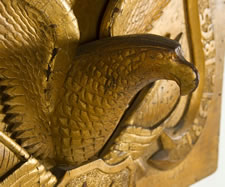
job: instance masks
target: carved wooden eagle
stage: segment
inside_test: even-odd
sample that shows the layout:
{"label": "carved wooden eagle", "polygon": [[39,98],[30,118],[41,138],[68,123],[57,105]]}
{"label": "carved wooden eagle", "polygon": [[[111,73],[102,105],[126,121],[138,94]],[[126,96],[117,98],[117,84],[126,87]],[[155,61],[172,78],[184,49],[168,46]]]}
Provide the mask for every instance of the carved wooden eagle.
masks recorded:
{"label": "carved wooden eagle", "polygon": [[[115,137],[120,136],[121,121],[125,113],[135,102],[138,93],[159,79],[174,80],[180,86],[181,94],[188,94],[196,88],[198,83],[198,73],[194,66],[185,60],[182,54],[180,43],[157,35],[143,34],[150,31],[152,22],[161,14],[161,9],[167,5],[168,1],[164,0],[157,3],[148,3],[144,0],[131,2],[122,0],[114,1],[109,1],[108,7],[103,18],[99,39],[92,33],[100,18],[100,10],[95,14],[98,18],[87,18],[78,12],[78,23],[72,7],[72,2],[63,0],[0,0],[0,72],[2,131],[6,132],[31,154],[43,161],[49,162],[54,165],[70,167],[77,166],[92,159],[102,151],[107,142],[111,142],[108,150],[109,154],[104,157],[111,164],[116,163],[123,153],[122,159],[130,154],[125,148],[116,148],[113,133]],[[132,140],[132,135],[143,134],[142,127],[149,133],[148,129],[152,124],[140,123],[126,129],[128,140]],[[98,21],[84,25],[86,19],[95,19]],[[133,12],[128,12],[122,7],[133,6]],[[121,146],[125,140],[121,138],[116,140]],[[81,24],[81,41],[78,25],[79,20]],[[79,9],[79,1],[75,1],[75,9]],[[146,3],[141,13],[139,7]],[[170,112],[166,111],[161,118],[162,119]],[[101,3],[99,7],[104,7],[106,3]],[[143,142],[152,140],[143,138]],[[146,91],[154,94],[152,89]],[[86,44],[79,44],[79,40]],[[128,35],[126,36],[114,36],[116,35]],[[174,103],[170,106],[174,107]]]}

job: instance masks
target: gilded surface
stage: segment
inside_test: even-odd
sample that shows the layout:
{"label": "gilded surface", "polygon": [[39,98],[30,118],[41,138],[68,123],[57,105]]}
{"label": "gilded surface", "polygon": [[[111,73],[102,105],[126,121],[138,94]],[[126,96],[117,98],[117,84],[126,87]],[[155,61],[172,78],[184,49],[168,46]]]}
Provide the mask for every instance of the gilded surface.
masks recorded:
{"label": "gilded surface", "polygon": [[[122,34],[124,35],[132,33],[139,33],[148,32],[176,38],[176,34],[182,33],[180,41],[183,47],[185,48],[184,53],[185,57],[190,58],[189,46],[187,32],[188,32],[185,20],[185,16],[183,10],[185,5],[180,1],[150,1],[146,6],[146,2],[140,1],[135,5],[140,8],[129,12],[128,11],[129,6],[125,6],[127,2],[123,1],[119,1],[115,4],[113,0],[108,9],[109,14],[106,14],[101,29],[105,37],[107,33],[106,30],[108,30],[109,35],[113,36]],[[149,142],[142,140],[140,134],[132,140],[136,147],[139,147],[140,151],[134,150],[136,157],[137,158],[144,153],[140,150],[146,150],[154,141],[159,142],[158,138],[165,128],[170,128],[176,126],[180,121],[188,104],[188,97],[186,96],[180,97],[179,89],[174,81],[159,81],[150,89],[147,88],[142,91],[124,116],[122,121],[120,122],[120,126],[128,125],[149,128],[149,126],[154,133],[152,134],[150,130],[148,137]],[[118,155],[122,155],[122,160],[128,153],[120,153],[124,151],[119,148],[124,142],[117,140],[121,138],[118,137],[112,149],[115,149],[114,157],[112,154],[105,157],[106,160],[110,159],[109,163],[115,162],[119,162],[120,160]],[[146,26],[146,30],[144,31],[142,26],[137,25],[147,21],[151,27]],[[122,21],[127,22],[124,20],[129,20],[130,26],[118,24],[117,23]],[[137,14],[150,14],[151,11],[152,16],[148,17],[134,16]],[[105,19],[110,15],[112,17],[107,25]],[[150,148],[148,157],[158,150],[151,150]],[[183,139],[179,132],[176,139]],[[170,24],[165,28],[162,24],[169,22]],[[175,7],[179,10],[173,13],[173,8]],[[201,64],[202,61],[195,60],[197,64]],[[173,141],[168,135],[167,141]],[[180,154],[185,155],[183,149]],[[190,150],[187,146],[184,150]],[[159,158],[163,160],[168,158]],[[174,33],[170,33],[172,29]],[[175,132],[175,128],[171,130]],[[126,133],[122,136],[126,137]],[[164,151],[164,147],[160,148]],[[118,9],[118,12],[113,10]],[[145,8],[149,6],[152,8]],[[144,140],[146,138],[143,134]],[[133,21],[137,19],[139,21]],[[134,131],[133,135],[135,135]],[[111,160],[115,159],[115,161]]]}
{"label": "gilded surface", "polygon": [[[71,64],[66,73],[63,85],[57,94],[54,88],[58,86],[54,79],[57,68],[57,50],[56,46],[58,42],[64,47],[58,40],[61,36],[59,25],[54,26],[51,19],[45,19],[54,3],[48,4],[44,13],[36,9],[39,4],[34,7],[26,2],[8,1],[2,1],[3,16],[1,20],[5,23],[2,29],[2,49],[1,53],[2,63],[2,86],[8,87],[3,91],[9,98],[3,101],[3,105],[8,107],[5,113],[12,116],[5,119],[16,139],[21,142],[22,147],[27,148],[29,153],[45,161],[49,160],[69,167],[78,165],[96,155],[110,137],[135,94],[147,85],[158,79],[173,79],[181,86],[181,94],[186,94],[197,87],[197,73],[193,66],[183,59],[179,45],[174,41],[151,35],[120,37],[102,40],[79,47],[76,57],[69,59],[65,58],[66,65],[71,60]],[[29,40],[34,37],[33,45],[24,48],[24,52],[18,47],[29,45]],[[27,21],[26,29],[22,30],[22,18]],[[15,38],[22,31],[21,37]],[[15,43],[9,50],[9,45]],[[25,113],[25,108],[29,109]],[[65,3],[61,5],[66,7]],[[23,67],[23,70],[17,69]]]}
{"label": "gilded surface", "polygon": [[[128,187],[129,185],[129,178],[130,174],[129,170],[125,169],[120,172],[116,173],[115,175],[101,172],[101,171],[96,169],[92,171],[84,175],[86,176],[80,176],[79,178],[75,178],[68,184],[65,186],[71,187],[75,186],[80,187],[84,186],[84,185],[92,187],[101,186],[121,186]],[[102,180],[99,180],[100,179]]]}
{"label": "gilded surface", "polygon": [[[170,0],[157,1],[135,0],[100,1],[46,0],[39,1],[29,0],[1,0],[0,5],[0,128],[0,178],[3,186],[55,186],[133,186],[136,179],[141,181],[144,172],[147,177],[160,170],[166,170],[174,168],[184,160],[192,149],[200,136],[206,122],[207,112],[213,93],[215,62],[215,47],[209,3],[198,1],[198,5],[192,1],[186,2]],[[198,85],[199,73],[200,77],[199,87],[193,92]]]}
{"label": "gilded surface", "polygon": [[[4,150],[2,154],[2,161],[0,167],[1,176],[2,180],[0,185],[4,187],[11,186],[44,186],[42,185],[49,186],[53,186],[57,181],[56,177],[41,164],[38,160],[34,158],[28,153],[19,145],[9,137],[5,134],[2,132],[0,132],[0,140],[2,147],[3,145]],[[12,173],[10,171],[15,165],[18,169]]]}
{"label": "gilded surface", "polygon": [[[188,186],[205,177],[213,173],[217,169],[218,146],[219,121],[220,117],[221,88],[224,52],[224,35],[219,32],[223,30],[220,24],[224,22],[222,18],[224,8],[223,1],[212,1],[205,0],[201,1],[189,1],[188,10],[193,13],[189,17],[191,30],[192,30],[191,34],[193,39],[193,47],[197,54],[194,59],[199,59],[199,49],[203,48],[203,52],[200,56],[204,56],[204,74],[199,77],[203,77],[204,83],[202,87],[203,93],[201,100],[194,94],[191,110],[187,113],[190,117],[185,119],[189,122],[185,124],[190,124],[190,131],[184,137],[182,145],[189,145],[189,150],[192,150],[182,162],[173,169],[161,172],[161,171],[151,168],[146,167],[146,165],[142,165],[145,173],[147,172],[148,177],[142,177],[142,179],[138,181],[138,186],[144,186],[149,185],[162,187],[167,186]],[[174,149],[174,144],[169,143],[165,145],[170,149]],[[197,14],[200,18],[199,24],[194,18]],[[191,114],[196,113],[195,119],[190,119]],[[195,109],[197,101],[199,101],[200,107]],[[216,28],[216,34],[214,38],[214,28]],[[195,42],[199,40],[200,38],[202,42]],[[197,6],[198,12],[196,9]]]}
{"label": "gilded surface", "polygon": [[115,166],[110,166],[106,164],[101,160],[98,160],[86,165],[82,166],[78,168],[67,172],[63,178],[62,182],[59,183],[59,187],[68,186],[81,186],[79,187],[88,186],[92,187],[99,186],[110,186],[114,187],[118,186],[133,187],[135,178],[134,171],[135,173],[135,167],[133,161],[129,158],[122,163]]}

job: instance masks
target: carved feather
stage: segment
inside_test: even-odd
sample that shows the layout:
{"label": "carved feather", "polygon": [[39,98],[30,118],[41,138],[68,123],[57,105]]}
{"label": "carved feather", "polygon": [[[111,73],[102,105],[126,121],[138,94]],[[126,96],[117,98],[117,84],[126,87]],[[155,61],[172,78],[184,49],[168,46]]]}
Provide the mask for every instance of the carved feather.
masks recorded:
{"label": "carved feather", "polygon": [[0,151],[2,155],[1,154],[0,161],[0,177],[1,177],[5,174],[11,169],[15,166],[20,162],[19,158],[10,150],[4,145],[5,144],[0,143]]}
{"label": "carved feather", "polygon": [[110,0],[101,25],[100,36],[103,37],[123,35],[134,34],[142,34],[149,33],[152,28],[152,24],[162,15],[164,9],[171,0]]}
{"label": "carved feather", "polygon": [[4,23],[0,28],[0,84],[6,97],[2,97],[3,112],[6,116],[3,121],[9,125],[8,131],[12,132],[14,136],[29,153],[41,159],[55,161],[58,165],[69,166],[76,166],[94,157],[102,148],[111,136],[135,95],[142,89],[151,83],[159,79],[175,80],[181,88],[181,94],[186,94],[196,88],[198,77],[196,69],[182,57],[180,46],[177,42],[155,35],[134,35],[126,37],[116,37],[98,41],[82,46],[76,51],[79,35],[76,19],[70,7],[64,0],[42,1],[26,0],[2,0],[0,4],[0,21]]}
{"label": "carved feather", "polygon": [[39,163],[36,159],[32,158],[31,158],[12,174],[1,183],[1,185],[2,187],[13,186],[42,186],[53,187],[56,183],[57,181],[55,177],[50,172],[45,170],[44,166]]}
{"label": "carved feather", "polygon": [[[49,110],[49,104],[52,99],[48,97],[49,89],[49,80],[47,72],[50,68],[52,72],[54,67],[57,71],[62,65],[59,63],[53,66],[52,60],[53,52],[56,47],[64,48],[69,47],[68,42],[73,43],[77,42],[79,35],[75,17],[68,13],[69,6],[63,1],[58,0],[52,1],[12,0],[1,0],[0,5],[0,86],[4,88],[1,102],[4,107],[3,113],[6,115],[3,121],[9,126],[8,130],[13,133],[14,137],[21,142],[24,147],[31,147],[37,144],[42,145],[35,149],[31,149],[34,155],[38,152],[39,157],[51,157],[53,153],[49,122],[47,114]],[[65,31],[65,25],[68,25],[66,34],[62,33]],[[56,91],[52,93],[52,97],[56,96]],[[54,87],[57,89],[61,82]],[[56,78],[52,74],[51,79]],[[57,9],[57,14],[53,13]],[[57,20],[58,16],[62,19]],[[64,37],[70,37],[70,40]]]}

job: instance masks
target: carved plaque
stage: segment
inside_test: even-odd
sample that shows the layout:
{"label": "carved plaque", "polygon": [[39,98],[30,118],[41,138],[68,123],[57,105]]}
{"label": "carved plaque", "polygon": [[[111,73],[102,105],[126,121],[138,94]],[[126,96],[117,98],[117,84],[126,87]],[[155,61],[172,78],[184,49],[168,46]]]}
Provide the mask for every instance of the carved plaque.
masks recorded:
{"label": "carved plaque", "polygon": [[[216,52],[217,47],[223,47],[219,40],[222,35],[215,37],[213,16],[214,4],[207,0],[106,0],[0,0],[0,186],[76,186],[85,187],[106,186],[110,187],[117,186],[152,186],[156,187],[173,186],[187,186],[210,174],[216,169],[217,159],[217,139],[219,120],[223,51]],[[218,114],[212,114],[212,110],[217,110]]]}

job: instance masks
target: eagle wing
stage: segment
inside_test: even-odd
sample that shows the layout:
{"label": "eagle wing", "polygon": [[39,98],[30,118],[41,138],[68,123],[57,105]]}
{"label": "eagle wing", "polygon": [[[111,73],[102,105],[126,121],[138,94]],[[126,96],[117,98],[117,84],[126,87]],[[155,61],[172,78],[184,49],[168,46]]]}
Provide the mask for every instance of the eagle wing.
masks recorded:
{"label": "eagle wing", "polygon": [[[51,1],[45,0],[1,0],[0,4],[0,84],[1,91],[2,121],[4,126],[1,130],[9,132],[12,138],[16,139],[29,153],[42,158],[51,157],[53,153],[50,126],[47,114],[50,112],[52,105],[55,101],[57,90],[63,82],[60,82],[53,88],[52,84],[58,80],[57,76],[65,71],[68,65],[67,61],[70,51],[65,52],[67,48],[73,49],[79,38],[79,32],[76,19],[65,0],[55,0]],[[56,60],[57,51],[61,51],[58,53],[59,59],[66,53],[64,61]],[[63,76],[59,77],[62,81]]]}
{"label": "eagle wing", "polygon": [[118,1],[110,0],[102,22],[100,36],[103,37],[122,35],[135,34],[139,33],[141,34],[150,32],[152,28],[152,24],[162,15],[164,9],[168,4],[171,0],[155,0],[157,1],[151,0],[116,0]]}

